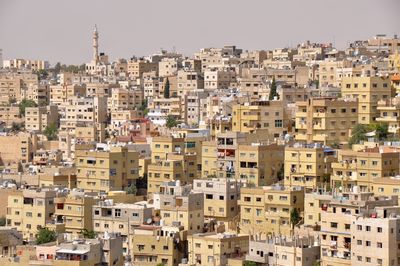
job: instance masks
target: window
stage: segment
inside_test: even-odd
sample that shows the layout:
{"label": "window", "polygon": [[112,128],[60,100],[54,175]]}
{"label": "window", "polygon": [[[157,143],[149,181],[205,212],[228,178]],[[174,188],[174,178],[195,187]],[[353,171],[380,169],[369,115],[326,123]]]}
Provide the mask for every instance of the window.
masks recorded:
{"label": "window", "polygon": [[382,242],[377,242],[377,248],[383,248],[383,246]]}
{"label": "window", "polygon": [[382,233],[383,229],[382,231],[382,227],[377,227],[377,231],[378,233]]}
{"label": "window", "polygon": [[367,241],[366,240],[365,245],[369,247],[370,245],[371,247],[371,241]]}
{"label": "window", "polygon": [[362,245],[362,240],[357,240],[357,245]]}
{"label": "window", "polygon": [[334,222],[331,222],[331,228],[338,228],[338,224]]}
{"label": "window", "polygon": [[275,120],[275,127],[280,128],[283,126],[283,121],[281,120]]}

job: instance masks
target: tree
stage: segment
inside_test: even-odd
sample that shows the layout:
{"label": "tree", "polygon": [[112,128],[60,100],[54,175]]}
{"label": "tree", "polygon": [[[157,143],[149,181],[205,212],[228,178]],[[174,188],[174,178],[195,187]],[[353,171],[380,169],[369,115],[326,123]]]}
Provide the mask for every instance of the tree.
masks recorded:
{"label": "tree", "polygon": [[277,92],[277,87],[276,83],[275,78],[274,76],[270,87],[269,100],[273,100],[275,96],[279,98],[279,94]]}
{"label": "tree", "polygon": [[159,263],[155,266],[165,266],[165,264],[163,263]]}
{"label": "tree", "polygon": [[290,221],[292,225],[293,230],[294,228],[294,227],[300,220],[300,216],[298,211],[297,208],[293,208],[290,213]]}
{"label": "tree", "polygon": [[127,194],[131,194],[136,195],[137,191],[136,185],[132,183],[132,184],[128,186],[125,190]]}
{"label": "tree", "polygon": [[57,138],[58,128],[53,122],[52,124],[48,125],[43,132],[43,133],[47,138],[49,141],[54,140]]}
{"label": "tree", "polygon": [[6,218],[7,217],[3,216],[1,217],[0,218],[0,226],[5,226],[6,224]]}
{"label": "tree", "polygon": [[25,116],[25,109],[28,107],[37,107],[37,103],[32,100],[24,99],[20,102],[19,106],[20,114],[21,116]]}
{"label": "tree", "polygon": [[168,99],[169,97],[170,99],[170,83],[168,78],[167,77],[164,89],[164,98]]}
{"label": "tree", "polygon": [[96,238],[96,234],[93,230],[89,230],[85,228],[86,229],[82,229],[81,231],[81,235],[82,234],[84,238],[92,239]]}
{"label": "tree", "polygon": [[245,261],[244,264],[244,266],[255,266],[258,264],[256,262],[250,261]]}
{"label": "tree", "polygon": [[55,241],[57,238],[56,232],[52,230],[50,230],[46,228],[41,228],[38,233],[36,238],[36,242],[38,245],[47,243]]}
{"label": "tree", "polygon": [[388,125],[386,124],[379,124],[377,123],[373,124],[367,124],[369,125],[362,124],[358,124],[352,128],[352,135],[349,141],[350,146],[351,145],[359,143],[368,139],[366,135],[366,133],[370,132],[375,131],[375,140],[378,141],[382,141],[387,139],[388,137]]}
{"label": "tree", "polygon": [[17,132],[21,130],[24,126],[24,125],[25,124],[21,123],[12,122],[11,129],[12,131]]}
{"label": "tree", "polygon": [[175,127],[178,123],[179,122],[177,122],[175,117],[171,115],[168,115],[166,123],[166,127],[169,128]]}

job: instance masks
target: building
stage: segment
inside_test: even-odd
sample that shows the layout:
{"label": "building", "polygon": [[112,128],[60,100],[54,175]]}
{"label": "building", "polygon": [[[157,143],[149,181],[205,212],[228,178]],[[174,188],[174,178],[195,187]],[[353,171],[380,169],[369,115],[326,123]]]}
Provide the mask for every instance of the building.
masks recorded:
{"label": "building", "polygon": [[249,235],[222,233],[200,233],[188,236],[189,257],[188,262],[192,265],[228,265],[227,262],[229,258],[235,258],[240,257],[248,251],[249,245]]}
{"label": "building", "polygon": [[1,135],[0,138],[0,155],[1,161],[3,165],[17,164],[20,163],[25,164],[32,161],[34,152],[36,151],[36,135],[22,132],[17,133],[19,134]]}
{"label": "building", "polygon": [[312,266],[319,262],[320,256],[320,245],[318,239],[311,236],[307,237],[301,237],[297,236],[287,239],[286,237],[274,236],[270,236],[265,239],[255,239],[252,236],[249,245],[249,252],[246,256],[246,261],[249,261],[257,263],[257,265],[270,266],[274,265],[279,266],[293,265]]}
{"label": "building", "polygon": [[351,129],[358,123],[359,105],[357,100],[349,99],[317,98],[312,98],[307,101],[296,102],[297,110],[295,116],[296,121],[295,125],[297,132],[295,136],[297,141],[303,141],[308,143],[319,142],[327,145],[347,143],[351,135]]}
{"label": "building", "polygon": [[399,164],[399,150],[383,146],[381,147],[366,148],[359,150],[349,150],[343,149],[338,151],[337,162],[332,163],[332,168],[331,183],[332,187],[337,187],[350,188],[357,185],[361,191],[372,191],[373,183],[373,179],[398,175],[400,173]]}
{"label": "building", "polygon": [[[358,233],[357,240],[355,235],[352,234],[357,228],[355,216],[362,215],[371,215],[375,207],[396,206],[398,203],[397,196],[390,197],[374,196],[373,193],[360,192],[355,189],[351,192],[346,192],[341,194],[337,194],[323,209],[321,216],[321,228],[320,232],[321,242],[321,265],[325,266],[332,265],[352,265],[353,257],[353,250],[360,250],[357,242],[370,236],[365,231]],[[364,255],[371,256],[375,256],[372,250],[364,247]],[[377,232],[375,228],[373,235],[377,238]],[[377,252],[376,256],[383,255],[382,252]]]}
{"label": "building", "polygon": [[239,212],[238,201],[240,198],[240,189],[242,184],[237,181],[233,179],[197,179],[193,181],[193,192],[203,193],[204,197],[204,217],[210,219],[214,219],[219,222],[222,222],[226,224],[225,228],[227,229],[232,228],[236,229],[234,221],[238,219]]}
{"label": "building", "polygon": [[142,78],[142,77],[145,72],[149,72],[154,71],[158,72],[158,63],[149,62],[144,60],[131,60],[129,61],[128,62],[127,70],[128,76],[132,79],[138,79]]}
{"label": "building", "polygon": [[37,233],[40,228],[44,228],[49,221],[51,221],[55,211],[54,199],[56,196],[56,191],[41,189],[34,190],[26,189],[9,195],[8,200],[6,220],[8,226],[15,228],[22,233],[24,240],[31,240],[35,239]]}
{"label": "building", "polygon": [[187,243],[187,233],[182,226],[171,226],[143,225],[134,229],[133,232],[134,236],[132,246],[133,262],[138,265],[148,266],[160,264],[171,266],[178,265],[184,256],[187,255],[186,247]]}
{"label": "building", "polygon": [[112,233],[106,233],[104,236],[98,239],[80,239],[70,242],[61,243],[57,247],[54,263],[54,266],[72,265],[76,266],[97,265],[113,265],[120,266],[124,265],[124,262],[122,254],[122,238]]}
{"label": "building", "polygon": [[159,210],[161,219],[163,220],[163,225],[174,226],[183,226],[188,234],[198,233],[203,231],[204,221],[204,197],[202,193],[191,191],[191,185],[181,186],[179,181],[173,181],[169,182],[164,182],[160,187],[159,193],[153,194],[154,210]]}
{"label": "building", "polygon": [[114,232],[121,235],[123,243],[123,251],[124,255],[128,255],[129,249],[133,245],[134,229],[139,227],[144,224],[148,223],[148,219],[152,220],[153,208],[149,206],[144,202],[139,202],[131,204],[129,203],[114,203],[113,200],[108,199],[103,201],[99,201],[96,205],[93,206],[93,223],[92,227],[95,232],[103,233],[108,232]]}
{"label": "building", "polygon": [[310,144],[308,145],[304,144],[296,143],[291,146],[286,146],[285,149],[284,182],[285,186],[299,186],[303,187],[308,191],[318,188],[321,188],[329,184],[329,175],[331,172],[331,164],[334,160],[335,151],[329,147],[325,147],[319,144]]}
{"label": "building", "polygon": [[123,190],[136,182],[138,178],[138,165],[139,155],[136,151],[130,150],[126,147],[116,146],[105,146],[107,147],[98,146],[96,150],[77,149],[75,152],[75,161],[77,169],[77,188],[84,189],[85,191],[104,192],[119,190]]}
{"label": "building", "polygon": [[233,105],[232,128],[233,131],[244,132],[249,132],[258,129],[267,129],[271,139],[286,135],[287,133],[291,131],[291,122],[289,119],[285,110],[286,107],[283,101],[261,101],[255,101],[255,102]]}
{"label": "building", "polygon": [[55,211],[54,215],[55,219],[55,223],[64,223],[65,232],[77,235],[81,233],[85,229],[89,231],[93,230],[92,215],[92,206],[95,205],[98,200],[92,192],[92,194],[71,190],[68,195],[60,195],[54,199],[55,206]]}
{"label": "building", "polygon": [[295,208],[299,216],[302,216],[304,205],[304,189],[300,187],[292,187],[272,186],[270,187],[248,188],[242,188],[240,200],[238,203],[240,206],[240,220],[239,224],[240,232],[252,234],[258,233],[273,234],[278,234],[288,236],[292,234],[295,224],[294,225],[290,218],[291,214]]}
{"label": "building", "polygon": [[351,230],[352,239],[351,240],[351,264],[354,265],[369,264],[369,263],[377,265],[399,265],[399,251],[396,247],[400,244],[399,237],[400,233],[399,230],[400,208],[398,207],[388,206],[390,207],[375,207],[375,208],[359,214],[352,217]]}
{"label": "building", "polygon": [[391,88],[390,77],[344,77],[342,83],[342,97],[349,98],[354,98],[358,99],[358,123],[367,124],[374,123],[379,116],[379,112],[377,108],[378,101],[383,100],[388,100],[394,96],[394,90]]}
{"label": "building", "polygon": [[29,131],[34,131],[41,132],[45,130],[48,126],[52,125],[58,127],[58,107],[54,105],[48,105],[50,106],[27,107],[25,110],[25,128]]}
{"label": "building", "polygon": [[20,114],[20,110],[19,106],[0,106],[0,123],[3,124],[3,122],[6,127],[12,127],[13,123],[19,123],[23,122],[23,119]]}
{"label": "building", "polygon": [[387,101],[382,100],[378,102],[377,109],[379,112],[379,118],[378,116],[375,121],[388,124],[388,132],[394,134],[399,134],[400,126],[400,102],[398,97],[396,97],[386,100]]}
{"label": "building", "polygon": [[197,159],[196,154],[183,153],[179,152],[175,152],[166,154],[166,159],[162,161],[157,161],[153,163],[148,165],[148,194],[159,192],[160,185],[164,182],[168,182],[172,180],[179,180],[183,184],[191,184],[193,180],[197,177]]}

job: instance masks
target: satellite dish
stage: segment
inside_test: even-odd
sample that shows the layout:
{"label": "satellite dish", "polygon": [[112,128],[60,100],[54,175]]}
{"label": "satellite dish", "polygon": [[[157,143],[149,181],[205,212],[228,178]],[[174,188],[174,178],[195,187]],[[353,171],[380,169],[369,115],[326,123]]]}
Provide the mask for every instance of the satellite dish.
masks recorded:
{"label": "satellite dish", "polygon": [[147,224],[151,224],[152,223],[152,219],[150,218],[149,217],[146,221]]}

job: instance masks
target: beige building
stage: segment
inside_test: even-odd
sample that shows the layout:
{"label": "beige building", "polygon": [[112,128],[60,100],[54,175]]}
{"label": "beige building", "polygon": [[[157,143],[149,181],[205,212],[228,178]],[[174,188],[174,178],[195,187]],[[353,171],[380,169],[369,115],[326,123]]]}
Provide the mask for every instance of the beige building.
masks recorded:
{"label": "beige building", "polygon": [[49,221],[51,221],[55,211],[54,199],[56,196],[56,191],[37,189],[39,190],[34,190],[24,189],[26,190],[17,191],[20,193],[10,194],[8,198],[7,213],[6,218],[7,222],[7,226],[15,227],[20,232],[23,234],[23,238],[29,240],[35,239],[37,233],[40,228],[44,228]]}
{"label": "beige building", "polygon": [[165,182],[160,186],[159,193],[153,194],[154,208],[160,211],[160,216],[163,221],[163,225],[174,226],[183,226],[188,234],[198,233],[203,231],[204,221],[204,197],[202,193],[191,191],[191,185],[181,186],[179,181]]}
{"label": "beige building", "polygon": [[249,248],[249,252],[246,256],[246,261],[254,262],[258,265],[269,266],[269,265],[284,266],[288,265],[305,266],[314,266],[320,260],[320,245],[318,239],[311,236],[303,237],[296,236],[291,239],[284,237],[267,236],[267,239],[255,239],[255,237],[250,237]]}
{"label": "beige building", "polygon": [[181,226],[167,226],[143,225],[133,230],[134,237],[132,246],[133,262],[136,265],[150,266],[160,264],[167,266],[174,266],[179,264],[183,258],[185,245],[187,238],[187,231]]}
{"label": "beige building", "polygon": [[51,85],[50,88],[50,104],[59,105],[60,105],[75,97],[82,97],[86,96],[86,87],[81,85],[75,84],[62,84],[58,85]]}
{"label": "beige building", "polygon": [[394,90],[391,88],[390,79],[389,77],[352,77],[348,78],[343,78],[342,85],[342,96],[346,98],[358,98],[358,123],[367,124],[374,123],[377,117],[379,117],[379,112],[377,108],[378,101],[383,100],[389,100],[394,94]]}
{"label": "beige building", "polygon": [[303,216],[304,202],[304,190],[300,187],[291,187],[272,186],[270,187],[248,188],[242,188],[240,201],[238,203],[240,206],[240,219],[239,226],[241,232],[252,234],[258,233],[273,234],[279,234],[288,236],[292,234],[294,225],[290,219],[290,214],[294,208],[298,211],[299,216]]}
{"label": "beige building", "polygon": [[144,202],[139,202],[131,204],[125,203],[116,203],[112,200],[99,201],[94,207],[93,205],[93,230],[100,233],[111,232],[119,233],[121,235],[123,242],[123,251],[124,255],[128,255],[129,247],[133,246],[134,229],[146,223],[150,219],[152,218],[153,208],[149,206]]}
{"label": "beige building", "polygon": [[386,100],[387,101],[381,100],[379,101],[377,107],[378,112],[379,110],[379,118],[378,116],[375,121],[388,124],[388,132],[394,134],[399,134],[400,126],[400,102],[398,97],[397,97]]}
{"label": "beige building", "polygon": [[[372,215],[375,207],[386,206],[396,206],[398,202],[397,197],[378,197],[373,195],[373,193],[360,193],[355,190],[354,192],[339,194],[328,204],[324,208],[321,214],[321,229],[320,233],[321,241],[321,256],[322,260],[321,265],[325,266],[344,265],[353,265],[352,262],[358,260],[357,256],[353,250],[363,255],[364,264],[366,261],[364,256],[385,256],[383,253],[369,247],[365,243],[362,251],[359,246],[359,241],[369,237],[371,233],[365,232],[354,233],[359,228],[355,223],[363,224],[363,219],[355,218],[360,215]],[[375,230],[372,236],[378,237],[379,233]],[[377,265],[388,265],[375,261]],[[386,240],[382,236],[382,241]],[[388,241],[384,244],[388,245]],[[357,261],[354,265],[358,265]],[[387,250],[389,253],[389,247]]]}
{"label": "beige building", "polygon": [[285,147],[284,182],[285,186],[299,186],[303,187],[308,191],[318,188],[321,188],[329,184],[329,175],[331,172],[331,164],[334,160],[334,150],[331,149],[318,144],[302,145],[304,144],[296,143],[294,145]]}
{"label": "beige building", "polygon": [[47,126],[53,125],[58,127],[58,107],[54,105],[48,105],[50,106],[29,107],[25,109],[25,128],[29,131],[36,131],[41,132],[45,130]]}
{"label": "beige building", "polygon": [[128,61],[127,71],[128,75],[131,79],[138,79],[142,78],[143,74],[143,73],[147,72],[154,71],[158,72],[158,64],[142,60],[132,60]]}
{"label": "beige building", "polygon": [[193,192],[203,193],[204,197],[204,216],[210,219],[214,219],[219,222],[222,222],[226,224],[226,230],[235,226],[234,221],[238,219],[239,213],[238,201],[240,198],[240,189],[242,184],[237,181],[233,179],[196,179],[193,183]]}
{"label": "beige building", "polygon": [[128,149],[127,147],[112,146],[103,148],[99,147],[95,150],[91,150],[79,149],[75,151],[75,161],[77,169],[77,187],[87,191],[102,192],[106,192],[116,190],[123,190],[132,184],[135,184],[136,180],[138,177],[138,166],[139,154],[136,152]]}
{"label": "beige building", "polygon": [[19,106],[0,106],[0,123],[5,123],[6,128],[7,127],[11,127],[13,123],[19,123],[23,122],[23,119],[20,114],[20,110]]}
{"label": "beige building", "polygon": [[255,101],[255,102],[233,105],[232,126],[232,131],[245,132],[249,132],[258,129],[267,129],[269,135],[273,138],[286,135],[291,129],[291,122],[289,119],[285,110],[286,107],[283,101],[261,101]]}
{"label": "beige building", "polygon": [[248,251],[249,245],[249,235],[222,233],[212,233],[201,233],[188,236],[189,257],[188,262],[192,265],[228,265],[228,259],[242,256]]}
{"label": "beige building", "polygon": [[296,102],[297,111],[295,115],[296,117],[295,125],[297,132],[295,136],[297,141],[304,141],[308,143],[319,142],[328,145],[334,144],[347,143],[351,135],[351,130],[358,122],[359,107],[357,100],[347,99],[319,98],[312,98],[307,101],[301,102]]}
{"label": "beige building", "polygon": [[399,150],[386,147],[375,147],[373,148],[367,148],[360,150],[347,150],[343,149],[338,151],[338,162],[332,163],[332,174],[331,179],[332,187],[339,187],[350,188],[357,185],[362,191],[372,191],[373,183],[373,179],[394,176],[399,174]]}
{"label": "beige building", "polygon": [[64,223],[65,233],[71,233],[77,235],[81,233],[83,229],[89,230],[93,230],[92,215],[92,206],[95,205],[98,200],[92,192],[92,194],[71,190],[68,195],[60,195],[54,199],[55,207],[55,211],[54,215],[56,223]]}
{"label": "beige building", "polygon": [[36,135],[28,134],[30,133],[19,132],[18,134],[4,135],[0,136],[0,156],[2,165],[12,164],[16,164],[20,163],[25,164],[29,162],[33,159],[33,155],[36,150],[36,145],[37,139]]}
{"label": "beige building", "polygon": [[143,101],[143,94],[140,90],[136,89],[126,88],[112,88],[111,93],[111,97],[108,98],[108,108],[110,111],[123,110],[133,109],[137,108],[141,106]]}

